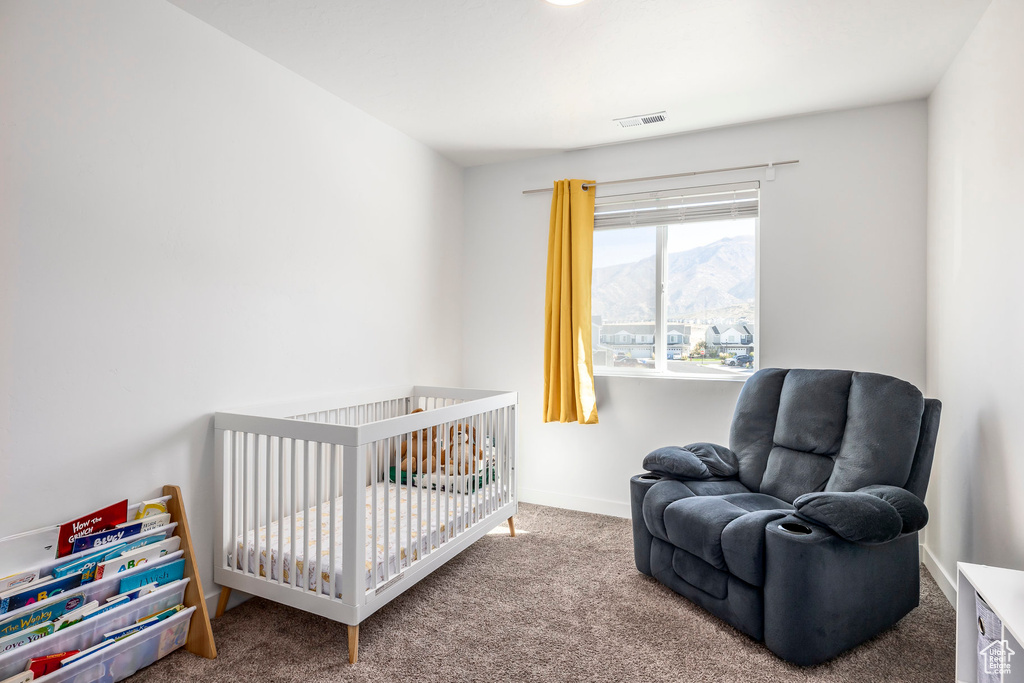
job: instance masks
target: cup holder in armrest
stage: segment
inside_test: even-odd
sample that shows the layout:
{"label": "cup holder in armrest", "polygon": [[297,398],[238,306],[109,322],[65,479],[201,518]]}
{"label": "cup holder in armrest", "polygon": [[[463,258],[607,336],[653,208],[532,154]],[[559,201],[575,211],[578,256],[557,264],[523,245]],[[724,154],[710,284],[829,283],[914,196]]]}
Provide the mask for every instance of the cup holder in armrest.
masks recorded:
{"label": "cup holder in armrest", "polygon": [[796,535],[806,535],[812,533],[812,529],[805,525],[794,522],[786,522],[779,525],[779,528],[788,533]]}
{"label": "cup holder in armrest", "polygon": [[652,473],[647,473],[643,474],[638,477],[642,480],[659,480],[663,477],[660,475]]}

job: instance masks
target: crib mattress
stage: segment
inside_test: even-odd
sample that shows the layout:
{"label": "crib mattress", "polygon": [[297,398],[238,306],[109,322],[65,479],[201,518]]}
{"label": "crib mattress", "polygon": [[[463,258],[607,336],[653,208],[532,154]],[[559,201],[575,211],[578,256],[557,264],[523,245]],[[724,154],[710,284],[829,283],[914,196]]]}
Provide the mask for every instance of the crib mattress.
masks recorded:
{"label": "crib mattress", "polygon": [[[373,587],[373,576],[375,571],[378,586],[385,581],[385,561],[390,578],[430,549],[434,549],[501,505],[500,496],[490,496],[490,491],[469,495],[381,482],[377,484],[377,545],[372,549],[373,509],[373,486],[368,486],[366,492],[366,554],[365,573],[367,590]],[[319,564],[305,559],[316,557],[316,532],[311,528],[306,548],[302,547],[306,519],[316,519],[316,507],[295,515],[296,559],[291,557],[291,517],[285,517],[281,524],[283,528],[283,563],[278,561],[278,543],[279,531],[277,522],[258,528],[259,556],[257,564],[257,546],[253,530],[237,538],[237,568],[242,570],[241,557],[247,557],[247,570],[268,577],[276,581],[278,568],[283,566],[283,580],[290,584],[293,565],[299,574],[296,584],[315,592],[318,565],[323,579],[323,593],[329,593],[330,561],[330,503],[322,503],[319,528],[321,548]],[[339,597],[342,573],[342,497],[336,498],[335,538],[335,587]],[[400,523],[401,529],[397,544],[395,536]],[[422,501],[422,513],[417,507]],[[270,560],[268,565],[268,535]],[[412,525],[410,542],[409,521]],[[410,496],[412,510],[409,518]],[[386,548],[385,533],[389,540]]]}

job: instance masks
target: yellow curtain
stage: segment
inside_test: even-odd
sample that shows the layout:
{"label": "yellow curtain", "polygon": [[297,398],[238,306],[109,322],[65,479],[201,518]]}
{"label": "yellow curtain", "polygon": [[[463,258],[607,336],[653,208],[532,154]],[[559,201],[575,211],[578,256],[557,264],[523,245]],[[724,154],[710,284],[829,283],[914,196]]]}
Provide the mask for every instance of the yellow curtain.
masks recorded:
{"label": "yellow curtain", "polygon": [[598,420],[594,387],[592,360],[591,295],[595,192],[592,180],[555,180],[551,211],[548,251],[545,315],[544,390],[544,422],[564,422],[577,421],[582,424],[596,424]]}

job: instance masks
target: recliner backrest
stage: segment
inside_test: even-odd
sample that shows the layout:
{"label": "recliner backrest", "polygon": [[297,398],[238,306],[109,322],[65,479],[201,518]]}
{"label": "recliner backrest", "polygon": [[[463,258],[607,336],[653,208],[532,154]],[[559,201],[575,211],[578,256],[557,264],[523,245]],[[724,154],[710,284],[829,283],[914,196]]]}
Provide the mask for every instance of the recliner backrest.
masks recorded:
{"label": "recliner backrest", "polygon": [[[918,452],[918,444],[929,432],[921,428],[926,402],[918,388],[904,381],[880,374],[836,370],[764,369],[749,378],[739,397],[731,429],[730,448],[738,454],[740,481],[751,490],[766,493],[789,502],[802,494],[817,491],[853,491],[873,483],[905,487],[909,483],[923,495],[928,473],[918,470],[910,482]],[[931,450],[927,448],[927,467],[930,471]],[[935,445],[933,429],[930,449]]]}

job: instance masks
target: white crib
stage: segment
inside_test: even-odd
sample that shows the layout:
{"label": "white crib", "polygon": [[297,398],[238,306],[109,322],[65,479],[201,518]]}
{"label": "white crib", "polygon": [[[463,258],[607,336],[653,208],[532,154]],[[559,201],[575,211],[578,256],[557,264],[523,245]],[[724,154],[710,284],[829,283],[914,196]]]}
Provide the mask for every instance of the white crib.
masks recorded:
{"label": "white crib", "polygon": [[[215,426],[217,510],[215,581],[223,587],[218,613],[222,613],[233,588],[348,624],[350,662],[357,661],[359,623],[505,520],[514,536],[513,516],[516,512],[517,393],[429,387],[372,390],[319,400],[216,413]],[[401,470],[403,442],[420,465]]]}

